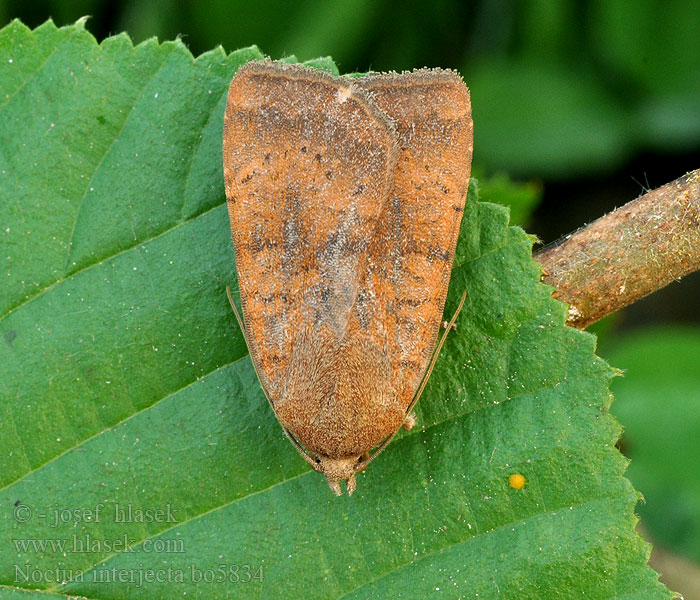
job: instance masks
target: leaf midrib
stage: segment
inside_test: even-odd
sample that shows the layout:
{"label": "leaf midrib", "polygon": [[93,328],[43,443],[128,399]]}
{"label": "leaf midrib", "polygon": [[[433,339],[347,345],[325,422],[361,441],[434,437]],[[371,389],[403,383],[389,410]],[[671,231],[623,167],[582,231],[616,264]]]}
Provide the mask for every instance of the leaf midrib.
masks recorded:
{"label": "leaf midrib", "polygon": [[34,294],[8,310],[4,315],[0,316],[0,323],[10,315],[50,291],[55,287],[76,276],[95,267],[99,266],[141,246],[148,244],[189,223],[212,212],[225,204],[225,202],[220,202],[212,207],[194,215],[183,221],[179,221],[170,227],[157,234],[139,241],[113,254],[104,257],[97,261],[90,263],[79,269],[57,280]]}

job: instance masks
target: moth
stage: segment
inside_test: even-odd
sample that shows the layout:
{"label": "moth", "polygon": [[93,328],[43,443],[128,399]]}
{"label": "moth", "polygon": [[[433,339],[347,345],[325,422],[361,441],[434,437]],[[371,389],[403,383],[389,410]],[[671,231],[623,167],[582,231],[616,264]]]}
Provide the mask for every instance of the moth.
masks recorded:
{"label": "moth", "polygon": [[[348,495],[356,489],[355,477],[385,448],[401,426],[409,428],[416,422],[411,412],[426,383],[445,337],[438,337],[470,174],[473,134],[469,91],[456,71],[424,69],[402,74],[371,74],[362,78],[336,77],[306,67],[266,60],[247,63],[231,81],[224,114],[223,159],[226,194],[236,261],[242,318],[228,292],[262,387],[286,435],[313,469],[325,475],[332,490],[341,495],[340,481],[346,481]],[[445,332],[454,324],[465,296]]]}

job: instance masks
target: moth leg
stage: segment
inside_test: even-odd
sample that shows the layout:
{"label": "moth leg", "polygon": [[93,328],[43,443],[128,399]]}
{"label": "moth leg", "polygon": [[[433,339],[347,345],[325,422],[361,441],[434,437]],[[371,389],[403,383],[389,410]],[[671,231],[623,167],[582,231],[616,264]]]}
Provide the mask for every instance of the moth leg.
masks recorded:
{"label": "moth leg", "polygon": [[412,413],[408,413],[410,414],[407,414],[403,422],[402,427],[406,430],[410,430],[415,426],[416,422],[416,418],[414,414]]}
{"label": "moth leg", "polygon": [[356,488],[356,481],[354,475],[351,475],[346,481],[346,485],[348,496],[352,495]]}
{"label": "moth leg", "polygon": [[456,323],[457,319],[466,299],[467,291],[465,290],[462,295],[460,302],[456,310],[448,324],[445,331],[440,338],[434,351],[431,359],[420,385],[406,411],[408,415],[418,400],[424,389],[435,365],[441,349],[452,326]]}
{"label": "moth leg", "polygon": [[[450,325],[449,321],[445,320],[441,322],[441,329],[447,329]],[[451,328],[452,332],[457,330],[457,326],[456,322],[451,324]]]}

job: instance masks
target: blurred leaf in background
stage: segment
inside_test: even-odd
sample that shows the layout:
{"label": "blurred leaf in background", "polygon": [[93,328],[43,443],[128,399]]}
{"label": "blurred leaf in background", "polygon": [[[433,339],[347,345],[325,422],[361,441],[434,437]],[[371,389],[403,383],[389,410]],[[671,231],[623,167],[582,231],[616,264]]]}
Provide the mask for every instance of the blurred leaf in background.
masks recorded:
{"label": "blurred leaf in background", "polygon": [[700,594],[700,471],[700,327],[660,327],[638,329],[617,340],[608,337],[606,357],[615,365],[626,370],[624,377],[615,379],[611,386],[616,398],[611,410],[625,426],[620,448],[631,460],[627,473],[644,498],[637,508],[647,538],[659,546],[652,555],[652,565],[662,572],[662,580],[684,595],[685,600],[698,600]]}
{"label": "blurred leaf in background", "polygon": [[700,328],[654,328],[635,331],[609,349],[607,356],[614,365],[625,370],[624,377],[616,378],[611,386],[616,398],[612,411],[625,426],[621,447],[631,461],[627,474],[646,500],[637,507],[644,524],[654,540],[700,564]]}

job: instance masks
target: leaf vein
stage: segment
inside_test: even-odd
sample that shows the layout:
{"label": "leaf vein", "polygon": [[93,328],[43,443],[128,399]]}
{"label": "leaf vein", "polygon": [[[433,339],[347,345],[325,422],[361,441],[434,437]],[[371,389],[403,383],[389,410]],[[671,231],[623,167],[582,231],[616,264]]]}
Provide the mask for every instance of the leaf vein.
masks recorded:
{"label": "leaf vein", "polygon": [[573,507],[580,509],[589,505],[593,505],[603,503],[608,498],[595,498],[570,505],[545,513],[539,513],[514,521],[508,522],[490,530],[447,545],[427,553],[420,557],[416,560],[405,563],[397,568],[386,572],[374,579],[366,582],[350,590],[335,600],[342,600],[346,598],[350,595],[387,577],[397,572],[407,568],[412,567],[438,554],[467,543],[480,536],[487,536],[498,531],[515,526],[526,525],[529,521],[545,516],[557,516],[559,512],[571,513]]}
{"label": "leaf vein", "polygon": [[217,372],[233,365],[246,358],[249,354],[245,354],[231,362],[219,366],[202,376],[192,381],[186,385],[166,395],[147,406],[133,413],[106,429],[100,431],[91,436],[79,441],[78,443],[66,449],[62,452],[56,455],[46,462],[29,471],[0,489],[0,494],[19,482],[67,454],[86,444],[92,440],[116,428],[135,417],[152,408],[171,397],[184,391],[209,376]]}
{"label": "leaf vein", "polygon": [[112,255],[106,256],[95,262],[87,264],[69,275],[60,278],[45,287],[8,310],[4,315],[0,316],[0,323],[11,314],[48,292],[55,287],[68,279],[76,276],[83,272],[100,265],[132,250],[140,246],[142,246],[168,234],[174,230],[186,225],[190,222],[195,220],[217,209],[225,203],[221,202],[210,208],[200,213],[194,215],[185,221],[179,222],[147,239],[140,240],[134,244],[116,252]]}
{"label": "leaf vein", "polygon": [[160,65],[147,79],[144,85],[138,94],[134,99],[126,114],[119,130],[114,136],[112,140],[92,170],[92,174],[86,184],[81,198],[79,204],[73,224],[67,246],[67,253],[66,262],[64,266],[64,277],[68,275],[69,266],[72,254],[73,241],[77,224],[83,209],[88,192],[95,178],[106,158],[111,152],[115,144],[119,139],[131,117],[135,108],[140,102],[149,86],[167,63],[167,57],[164,58]]}
{"label": "leaf vein", "polygon": [[0,105],[0,111],[2,111],[25,87],[39,76],[48,62],[58,51],[61,47],[71,40],[82,30],[76,29],[73,33],[63,38],[46,57],[42,63],[38,65],[32,74],[7,98],[5,102]]}

